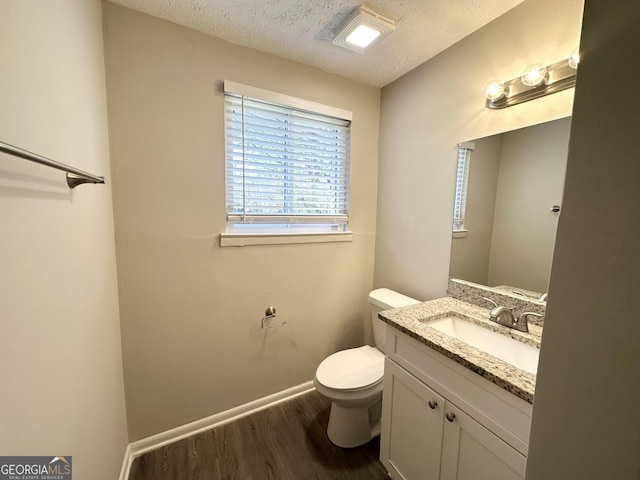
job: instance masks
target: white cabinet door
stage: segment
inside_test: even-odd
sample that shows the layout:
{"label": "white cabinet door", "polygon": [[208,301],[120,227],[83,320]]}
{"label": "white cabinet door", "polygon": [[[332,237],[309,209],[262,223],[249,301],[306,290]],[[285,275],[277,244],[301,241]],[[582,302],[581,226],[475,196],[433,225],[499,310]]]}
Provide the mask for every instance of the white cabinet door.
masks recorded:
{"label": "white cabinet door", "polygon": [[397,480],[439,480],[443,433],[445,400],[421,382],[391,361],[386,358],[385,367],[381,443],[381,460],[392,477]]}
{"label": "white cabinet door", "polygon": [[452,404],[446,403],[443,442],[442,469],[440,480],[524,480],[526,462],[526,458],[520,453]]}

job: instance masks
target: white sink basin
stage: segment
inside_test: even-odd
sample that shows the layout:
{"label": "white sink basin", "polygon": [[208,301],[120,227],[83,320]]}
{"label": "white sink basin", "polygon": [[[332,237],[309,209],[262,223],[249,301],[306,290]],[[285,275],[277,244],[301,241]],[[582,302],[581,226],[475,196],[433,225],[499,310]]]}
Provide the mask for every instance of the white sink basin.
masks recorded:
{"label": "white sink basin", "polygon": [[503,335],[470,322],[460,317],[452,316],[430,321],[426,325],[481,350],[518,368],[533,374],[537,373],[539,354],[539,349],[513,339],[507,335]]}

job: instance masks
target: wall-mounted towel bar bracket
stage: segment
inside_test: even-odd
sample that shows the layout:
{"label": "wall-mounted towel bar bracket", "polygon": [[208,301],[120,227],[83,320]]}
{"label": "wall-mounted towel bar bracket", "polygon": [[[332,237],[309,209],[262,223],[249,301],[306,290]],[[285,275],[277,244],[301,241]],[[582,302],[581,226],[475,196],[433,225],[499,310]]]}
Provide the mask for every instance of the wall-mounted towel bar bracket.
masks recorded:
{"label": "wall-mounted towel bar bracket", "polygon": [[67,185],[72,189],[79,185],[86,183],[101,184],[105,183],[104,177],[99,176],[89,173],[42,156],[0,141],[0,151],[30,161],[66,172]]}
{"label": "wall-mounted towel bar bracket", "polygon": [[67,172],[66,175],[66,181],[68,186],[72,189],[79,185],[87,183],[98,184],[104,184],[105,182],[104,177],[97,177],[102,180],[96,180],[92,178],[88,178],[87,176],[80,176]]}
{"label": "wall-mounted towel bar bracket", "polygon": [[266,309],[265,314],[261,321],[261,328],[266,329],[277,328],[285,325],[287,321],[281,323],[268,325],[268,321],[276,317],[276,308],[271,306]]}

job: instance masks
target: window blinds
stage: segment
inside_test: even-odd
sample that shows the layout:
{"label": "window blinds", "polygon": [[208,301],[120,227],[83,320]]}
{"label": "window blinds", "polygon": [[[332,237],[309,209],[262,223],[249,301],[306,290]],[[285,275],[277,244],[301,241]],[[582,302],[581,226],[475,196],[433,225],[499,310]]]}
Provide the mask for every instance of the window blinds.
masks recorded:
{"label": "window blinds", "polygon": [[471,154],[475,146],[472,142],[465,142],[458,145],[458,154],[454,208],[453,230],[462,230],[464,226],[469,171],[469,167]]}
{"label": "window blinds", "polygon": [[225,91],[226,186],[227,220],[229,224],[303,224],[344,225],[348,224],[350,121]]}

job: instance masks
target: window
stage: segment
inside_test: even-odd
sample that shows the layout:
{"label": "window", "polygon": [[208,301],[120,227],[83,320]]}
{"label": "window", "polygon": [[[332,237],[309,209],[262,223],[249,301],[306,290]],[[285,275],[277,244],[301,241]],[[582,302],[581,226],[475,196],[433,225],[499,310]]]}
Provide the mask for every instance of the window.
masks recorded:
{"label": "window", "polygon": [[232,82],[225,81],[226,194],[227,216],[227,232],[338,232],[347,230],[349,217],[349,160],[351,112]]}
{"label": "window", "polygon": [[454,206],[453,231],[459,231],[464,230],[464,225],[469,172],[471,153],[475,147],[474,142],[466,142],[458,145],[458,157]]}

